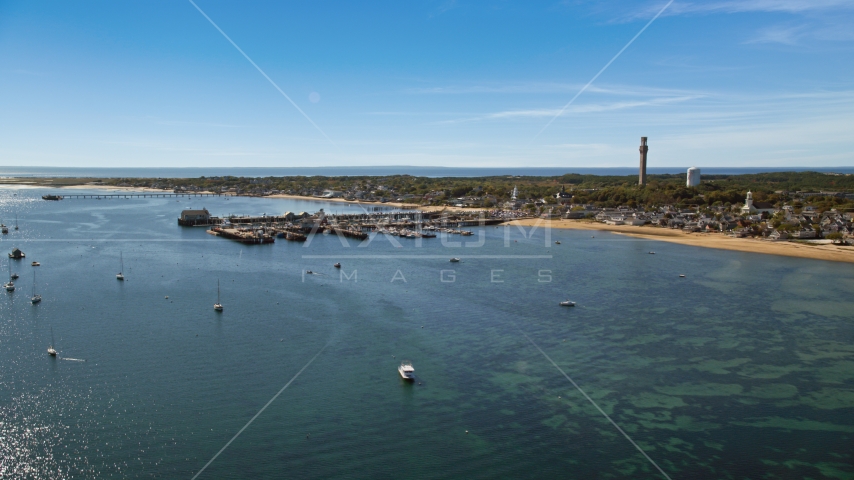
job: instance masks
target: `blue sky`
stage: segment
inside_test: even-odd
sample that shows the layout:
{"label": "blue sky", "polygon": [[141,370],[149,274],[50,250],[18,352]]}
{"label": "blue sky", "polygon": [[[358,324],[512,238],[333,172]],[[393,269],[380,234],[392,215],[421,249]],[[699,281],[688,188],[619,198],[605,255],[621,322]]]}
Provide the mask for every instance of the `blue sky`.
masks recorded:
{"label": "blue sky", "polygon": [[233,2],[193,0],[291,98],[303,115],[188,1],[82,2],[0,2],[0,161],[3,165],[133,167],[404,165],[447,166],[543,166],[594,167],[636,165],[639,136],[650,137],[650,166],[854,166],[854,0],[676,0],[566,110],[560,111],[650,20],[668,1],[575,0],[532,2],[444,0],[368,2]]}

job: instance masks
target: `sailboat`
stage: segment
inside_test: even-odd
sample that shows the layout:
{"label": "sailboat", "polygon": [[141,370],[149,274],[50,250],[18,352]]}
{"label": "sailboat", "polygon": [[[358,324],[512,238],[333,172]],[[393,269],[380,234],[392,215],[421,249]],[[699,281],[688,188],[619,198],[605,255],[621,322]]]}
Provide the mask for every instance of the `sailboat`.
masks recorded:
{"label": "sailboat", "polygon": [[52,325],[51,327],[51,343],[48,349],[47,348],[47,353],[52,356],[55,357],[57,356],[57,352],[54,347],[55,342],[52,329]]}
{"label": "sailboat", "polygon": [[31,303],[34,304],[38,303],[42,300],[41,295],[36,294],[35,291],[35,273],[34,271],[33,282],[33,290],[32,292]]}
{"label": "sailboat", "polygon": [[120,281],[124,281],[123,270],[123,259],[121,251],[120,254],[120,259],[121,265],[120,272],[116,275],[116,279]]}
{"label": "sailboat", "polygon": [[214,306],[214,310],[219,312],[223,311],[223,307],[221,303],[220,302],[220,284],[218,279],[217,288],[217,301]]}
{"label": "sailboat", "polygon": [[15,286],[13,282],[11,270],[11,260],[9,263],[9,274],[10,278],[8,282],[4,284],[4,289],[5,287],[6,291],[11,292],[15,290]]}

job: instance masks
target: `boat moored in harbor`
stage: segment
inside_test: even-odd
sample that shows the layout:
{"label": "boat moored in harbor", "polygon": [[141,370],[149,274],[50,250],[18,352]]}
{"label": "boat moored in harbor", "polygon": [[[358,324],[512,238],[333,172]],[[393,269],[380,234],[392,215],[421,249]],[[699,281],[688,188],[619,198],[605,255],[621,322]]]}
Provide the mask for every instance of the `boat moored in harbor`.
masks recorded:
{"label": "boat moored in harbor", "polygon": [[214,306],[214,310],[218,312],[222,312],[223,311],[223,307],[221,303],[220,302],[220,284],[218,279],[217,286],[217,301]]}
{"label": "boat moored in harbor", "polygon": [[566,300],[568,301],[564,301],[560,302],[560,306],[574,307],[577,304],[573,301],[572,301]]}
{"label": "boat moored in harbor", "polygon": [[398,368],[399,373],[403,380],[410,381],[414,381],[415,377],[414,376],[414,369],[410,361],[404,360]]}

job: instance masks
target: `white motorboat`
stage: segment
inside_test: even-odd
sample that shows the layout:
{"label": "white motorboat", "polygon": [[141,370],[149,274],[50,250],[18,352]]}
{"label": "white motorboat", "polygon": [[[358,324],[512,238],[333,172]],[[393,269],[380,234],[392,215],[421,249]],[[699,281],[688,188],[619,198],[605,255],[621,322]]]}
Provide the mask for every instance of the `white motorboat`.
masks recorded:
{"label": "white motorboat", "polygon": [[651,251],[647,253],[651,254],[655,254],[655,252],[653,251]]}
{"label": "white motorboat", "polygon": [[460,258],[455,257],[450,259],[450,262],[455,263],[456,263],[460,262]]}
{"label": "white motorboat", "polygon": [[116,279],[120,281],[124,281],[123,270],[123,256],[121,252],[120,253],[120,272],[116,275]]}
{"label": "white motorboat", "polygon": [[414,381],[415,377],[414,376],[414,369],[410,361],[406,360],[401,363],[398,369],[400,375],[404,380],[409,381]]}
{"label": "white motorboat", "polygon": [[54,338],[52,328],[51,326],[51,343],[47,350],[47,353],[52,356],[55,357],[57,356],[57,352],[54,347],[55,341],[54,343]]}
{"label": "white motorboat", "polygon": [[30,264],[34,267],[40,266],[40,263],[36,261],[34,261]]}
{"label": "white motorboat", "polygon": [[686,277],[685,274],[680,274],[679,276],[680,278],[684,278]]}
{"label": "white motorboat", "polygon": [[220,286],[219,281],[218,279],[217,296],[217,301],[214,306],[214,310],[218,312],[222,312],[223,311],[223,307],[221,303],[220,302]]}
{"label": "white motorboat", "polygon": [[566,300],[568,301],[564,301],[560,302],[560,306],[574,307],[577,304],[573,301],[572,301]]}

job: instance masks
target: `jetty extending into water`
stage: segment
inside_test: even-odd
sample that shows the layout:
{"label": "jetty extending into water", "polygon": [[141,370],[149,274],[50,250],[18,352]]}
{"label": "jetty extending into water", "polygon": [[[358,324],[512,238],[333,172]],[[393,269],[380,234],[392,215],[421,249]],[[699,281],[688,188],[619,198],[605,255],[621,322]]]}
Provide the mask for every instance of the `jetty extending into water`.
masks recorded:
{"label": "jetty extending into water", "polygon": [[210,197],[233,196],[233,194],[223,193],[196,193],[192,192],[182,193],[160,193],[153,192],[149,193],[129,193],[107,194],[78,194],[46,195],[42,197],[45,200],[81,199],[94,199],[98,200],[140,198],[163,198],[186,197]]}

